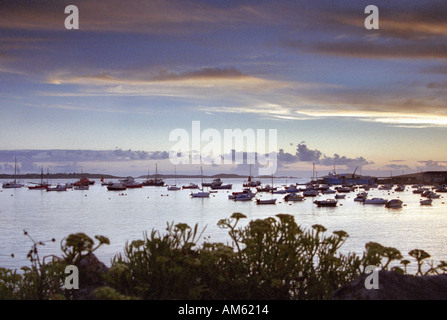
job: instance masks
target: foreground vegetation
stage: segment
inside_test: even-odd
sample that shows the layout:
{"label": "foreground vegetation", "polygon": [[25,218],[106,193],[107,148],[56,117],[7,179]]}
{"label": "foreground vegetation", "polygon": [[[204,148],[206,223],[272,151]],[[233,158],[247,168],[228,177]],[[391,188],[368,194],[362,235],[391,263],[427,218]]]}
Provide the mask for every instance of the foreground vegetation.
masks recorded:
{"label": "foreground vegetation", "polygon": [[[141,239],[127,243],[123,254],[116,255],[112,260],[111,267],[98,278],[91,289],[91,297],[97,299],[238,299],[250,300],[269,299],[330,299],[336,289],[360,276],[369,265],[406,274],[410,261],[404,259],[399,250],[372,242],[366,244],[363,255],[343,254],[339,251],[349,235],[343,231],[336,231],[329,235],[322,225],[314,225],[308,230],[298,226],[291,215],[282,214],[266,219],[250,221],[244,228],[239,225],[240,220],[246,218],[242,213],[234,213],[230,218],[220,220],[218,226],[228,231],[230,244],[204,242],[198,246],[202,233],[196,224],[193,228],[185,224],[168,224],[165,234],[154,230]],[[102,236],[95,236],[96,242],[83,233],[71,234],[61,242],[61,256],[39,257],[38,247],[45,243],[33,241],[28,256],[32,266],[22,268],[22,272],[0,268],[0,299],[73,299],[80,298],[76,289],[69,290],[64,287],[66,276],[65,267],[69,265],[79,266],[101,246],[109,244],[109,240]],[[447,265],[444,261],[435,266],[432,262],[428,262],[429,254],[422,250],[413,250],[409,252],[416,265],[416,276],[442,273],[447,270]],[[80,270],[80,290],[89,280]]]}

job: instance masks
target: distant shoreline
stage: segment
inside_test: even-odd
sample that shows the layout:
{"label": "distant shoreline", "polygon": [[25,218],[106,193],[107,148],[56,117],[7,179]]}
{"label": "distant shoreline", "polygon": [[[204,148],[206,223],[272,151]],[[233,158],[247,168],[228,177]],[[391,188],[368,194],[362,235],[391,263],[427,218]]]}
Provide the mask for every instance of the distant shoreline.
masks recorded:
{"label": "distant shoreline", "polygon": [[[96,179],[120,179],[128,176],[118,176],[106,174],[74,173],[51,173],[49,174],[44,174],[44,179],[79,179],[83,178]],[[207,176],[195,175],[185,175],[163,174],[159,174],[158,177],[163,179],[178,178],[176,179],[195,178],[214,179],[218,178],[225,179],[246,179],[249,177],[245,175],[231,174],[219,174]],[[41,179],[41,173],[33,173],[31,174],[21,174],[16,176],[15,178],[20,180],[27,179]],[[12,174],[0,174],[0,179],[14,179],[14,175]],[[154,178],[157,176],[154,174],[150,175],[142,175],[135,178],[137,179]],[[300,179],[296,177],[278,176],[280,177],[273,177],[276,179]],[[271,176],[260,176],[258,177],[251,177],[254,179],[271,179]]]}

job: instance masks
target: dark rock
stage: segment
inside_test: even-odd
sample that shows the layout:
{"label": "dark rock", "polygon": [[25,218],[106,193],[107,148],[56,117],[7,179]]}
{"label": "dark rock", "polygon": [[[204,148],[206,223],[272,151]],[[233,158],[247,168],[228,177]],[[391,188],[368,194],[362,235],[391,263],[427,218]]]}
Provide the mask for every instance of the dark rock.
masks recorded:
{"label": "dark rock", "polygon": [[379,289],[365,289],[365,279],[371,274],[366,274],[338,289],[334,294],[333,299],[336,300],[447,300],[447,275],[421,276],[416,276],[406,275],[391,271],[380,271],[378,274]]}
{"label": "dark rock", "polygon": [[89,300],[94,299],[92,294],[94,290],[105,285],[106,283],[104,277],[108,272],[108,267],[102,262],[93,254],[90,254],[82,259],[77,265],[79,272],[79,289],[73,291],[73,298],[76,300]]}

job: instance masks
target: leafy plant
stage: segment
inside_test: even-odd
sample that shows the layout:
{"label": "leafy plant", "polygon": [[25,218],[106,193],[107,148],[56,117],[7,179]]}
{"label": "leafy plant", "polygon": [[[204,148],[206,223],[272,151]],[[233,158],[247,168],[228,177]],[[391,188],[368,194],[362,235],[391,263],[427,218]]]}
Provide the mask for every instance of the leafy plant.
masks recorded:
{"label": "leafy plant", "polygon": [[[228,232],[229,243],[211,243],[208,238],[199,245],[204,230],[199,230],[197,223],[193,228],[183,223],[168,223],[165,234],[155,230],[144,234],[143,238],[126,243],[124,253],[115,255],[100,287],[93,287],[91,296],[97,299],[118,300],[129,299],[192,299],[199,300],[218,299],[243,300],[290,299],[327,299],[332,297],[333,292],[341,286],[357,278],[371,265],[387,270],[408,274],[410,260],[404,258],[399,250],[373,242],[368,242],[362,255],[339,252],[349,236],[345,231],[328,232],[324,226],[317,224],[308,229],[301,228],[290,214],[281,214],[264,219],[251,220],[243,228],[240,222],[248,217],[241,213],[234,213],[230,218],[219,220],[218,227]],[[102,236],[94,236],[98,243],[83,233],[72,234],[61,241],[62,257],[50,256],[40,258],[38,248],[47,242],[33,240],[25,230],[25,235],[31,239],[32,246],[28,254],[31,266],[22,268],[22,273],[0,267],[0,299],[74,299],[73,290],[64,290],[65,266],[70,264],[79,265],[104,244],[109,244],[109,239]],[[416,249],[409,252],[409,256],[416,261],[416,276],[447,272],[447,263],[443,261],[437,265],[428,261],[430,255],[422,250]]]}

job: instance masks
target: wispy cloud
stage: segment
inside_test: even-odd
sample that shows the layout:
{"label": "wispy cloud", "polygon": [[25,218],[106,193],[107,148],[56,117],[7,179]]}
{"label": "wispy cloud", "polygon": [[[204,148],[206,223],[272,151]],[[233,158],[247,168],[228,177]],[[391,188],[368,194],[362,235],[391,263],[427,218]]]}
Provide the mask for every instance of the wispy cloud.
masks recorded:
{"label": "wispy cloud", "polygon": [[[109,0],[108,2],[80,0],[75,2],[82,17],[79,28],[84,31],[105,32],[116,32],[120,33],[127,32],[151,34],[187,34],[193,32],[209,32],[210,28],[219,28],[223,27],[232,28],[234,24],[244,24],[253,19],[260,19],[264,16],[262,10],[258,10],[256,5],[237,4],[223,8],[208,2],[188,2],[176,0],[156,0],[152,1],[136,0],[123,2],[116,0]],[[64,7],[74,3],[67,1],[37,1],[32,5],[27,1],[2,2],[0,9],[4,14],[4,18],[0,22],[0,27],[19,29],[56,31],[64,28]]]}

